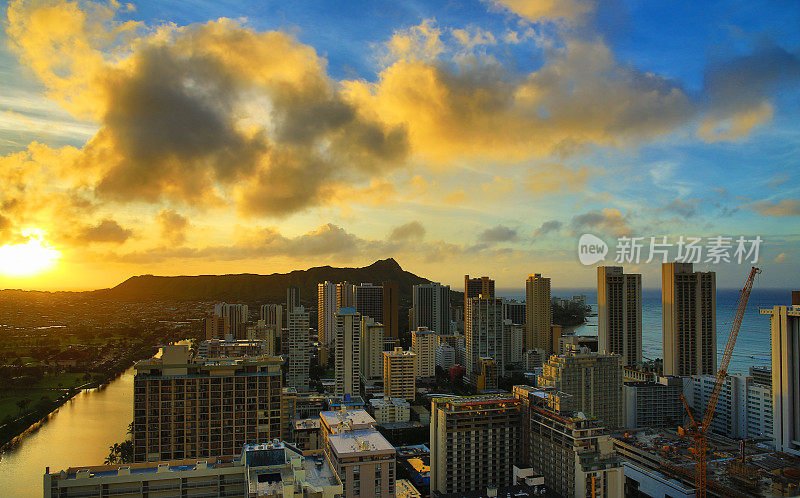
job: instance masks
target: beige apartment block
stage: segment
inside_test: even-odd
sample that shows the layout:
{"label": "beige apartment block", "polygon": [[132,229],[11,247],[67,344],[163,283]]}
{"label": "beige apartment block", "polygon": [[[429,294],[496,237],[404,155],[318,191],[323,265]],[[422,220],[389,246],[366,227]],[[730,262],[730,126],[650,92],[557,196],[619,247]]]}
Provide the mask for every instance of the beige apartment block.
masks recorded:
{"label": "beige apartment block", "polygon": [[614,353],[622,356],[624,366],[634,366],[642,362],[642,295],[641,274],[625,274],[622,267],[600,266],[597,270],[598,328],[599,352]]}
{"label": "beige apartment block", "polygon": [[436,347],[438,342],[436,333],[426,327],[419,327],[412,332],[412,351],[416,356],[416,378],[433,378],[436,374]]}
{"label": "beige apartment block", "polygon": [[620,427],[623,423],[622,398],[622,374],[621,357],[617,355],[608,355],[590,352],[586,349],[569,347],[564,355],[552,355],[543,366],[543,374],[538,377],[537,385],[541,387],[549,387],[573,396],[571,402],[575,410],[583,412],[588,416],[598,418],[606,427]]}
{"label": "beige apartment block", "polygon": [[526,280],[526,332],[525,345],[526,349],[540,348],[548,354],[553,352],[551,332],[552,318],[552,306],[550,297],[551,289],[550,279],[538,274],[529,274]]}
{"label": "beige apartment block", "polygon": [[716,280],[714,272],[695,272],[691,263],[662,263],[663,375],[670,376],[715,375],[717,366],[716,309]]}
{"label": "beige apartment block", "polygon": [[408,401],[414,401],[416,394],[416,389],[415,385],[416,355],[410,351],[405,351],[398,347],[391,351],[384,351],[383,356],[384,390],[385,397],[406,399]]}

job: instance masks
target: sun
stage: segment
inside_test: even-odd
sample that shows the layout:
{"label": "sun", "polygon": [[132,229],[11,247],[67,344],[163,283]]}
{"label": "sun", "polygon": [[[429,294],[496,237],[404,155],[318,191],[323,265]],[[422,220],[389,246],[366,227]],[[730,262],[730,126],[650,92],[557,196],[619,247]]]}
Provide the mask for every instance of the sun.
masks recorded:
{"label": "sun", "polygon": [[61,255],[59,251],[49,245],[44,239],[45,231],[38,229],[27,229],[19,232],[27,241],[23,243],[0,245],[0,273],[12,276],[27,276],[41,273],[54,265]]}

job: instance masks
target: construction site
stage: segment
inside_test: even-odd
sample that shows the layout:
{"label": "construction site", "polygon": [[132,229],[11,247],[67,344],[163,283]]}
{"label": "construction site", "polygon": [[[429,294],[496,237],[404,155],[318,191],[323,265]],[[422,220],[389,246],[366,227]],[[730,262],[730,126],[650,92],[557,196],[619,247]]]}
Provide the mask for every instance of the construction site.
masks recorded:
{"label": "construction site", "polygon": [[[706,496],[725,497],[787,497],[800,495],[800,458],[770,450],[757,443],[733,440],[714,434],[708,434],[706,459],[707,469]],[[695,489],[695,448],[691,438],[669,429],[642,429],[637,431],[627,431],[613,435],[614,448],[630,465],[646,472],[626,472],[626,476],[635,474],[644,476],[637,489],[626,489],[626,496],[636,496],[640,493],[651,495],[642,488],[665,490],[664,495],[693,497],[697,496]],[[630,488],[633,484],[629,481],[625,485]]]}

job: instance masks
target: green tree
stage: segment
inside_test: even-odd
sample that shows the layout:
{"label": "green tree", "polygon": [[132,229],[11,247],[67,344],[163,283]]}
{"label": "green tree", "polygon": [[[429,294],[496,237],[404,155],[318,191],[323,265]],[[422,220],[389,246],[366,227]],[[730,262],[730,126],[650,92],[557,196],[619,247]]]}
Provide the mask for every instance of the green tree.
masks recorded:
{"label": "green tree", "polygon": [[31,401],[29,398],[25,398],[17,401],[16,404],[17,405],[19,410],[18,414],[21,415],[23,412],[29,405]]}

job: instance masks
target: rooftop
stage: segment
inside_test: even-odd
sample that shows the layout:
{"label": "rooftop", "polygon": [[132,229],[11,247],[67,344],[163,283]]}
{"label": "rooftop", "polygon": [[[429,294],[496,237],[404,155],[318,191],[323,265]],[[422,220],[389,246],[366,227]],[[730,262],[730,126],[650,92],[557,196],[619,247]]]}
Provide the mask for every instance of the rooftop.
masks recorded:
{"label": "rooftop", "polygon": [[327,411],[319,413],[321,421],[335,433],[343,432],[348,430],[357,429],[361,429],[374,426],[376,423],[375,419],[362,409],[357,410],[337,411]]}
{"label": "rooftop", "polygon": [[317,417],[312,418],[294,420],[294,430],[315,429],[319,429],[321,424],[321,420]]}
{"label": "rooftop", "polygon": [[379,407],[389,405],[399,406],[410,407],[409,402],[404,399],[400,398],[390,398],[380,397],[378,398],[374,398],[370,400],[370,404],[374,407]]}
{"label": "rooftop", "polygon": [[395,452],[395,448],[375,429],[365,429],[363,430],[354,430],[338,434],[334,434],[329,437],[331,447],[336,454],[341,457],[353,454],[372,452]]}

